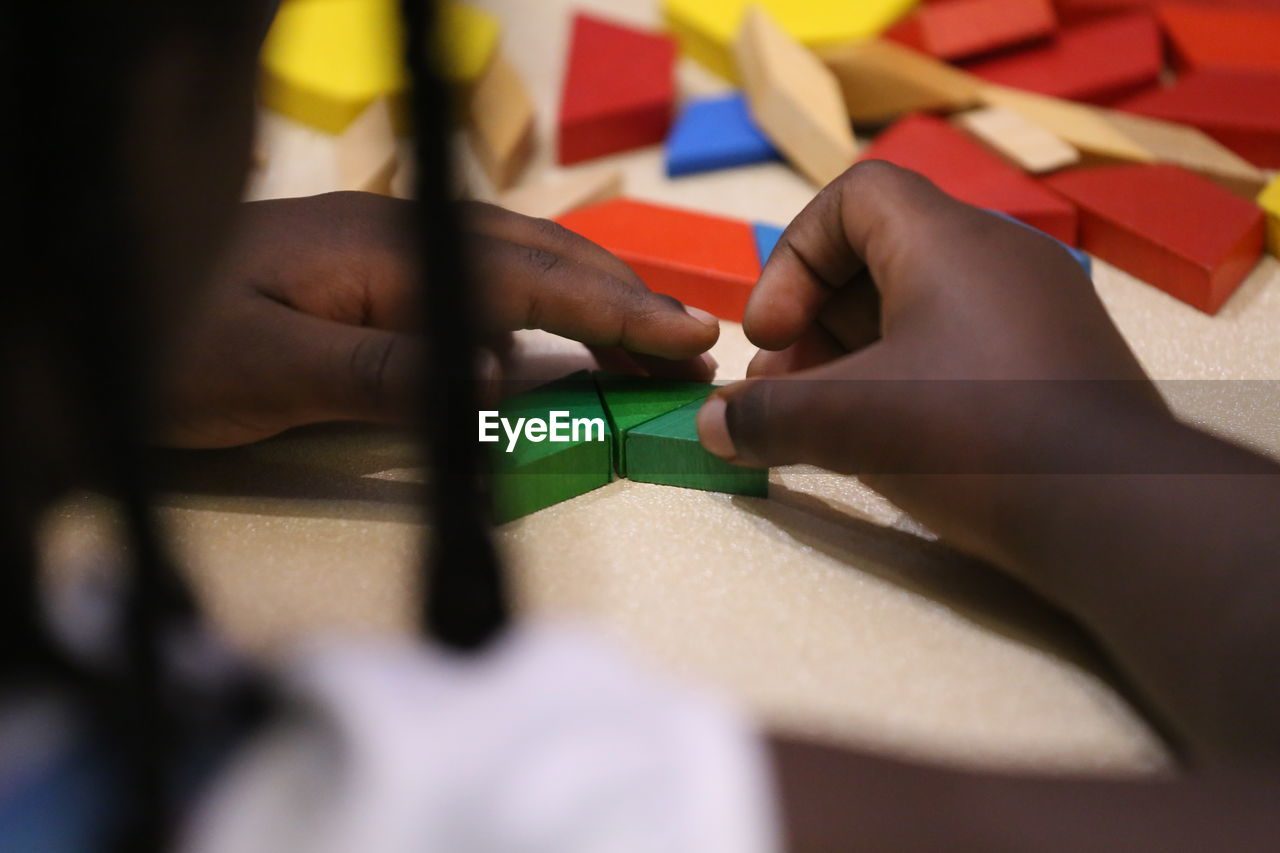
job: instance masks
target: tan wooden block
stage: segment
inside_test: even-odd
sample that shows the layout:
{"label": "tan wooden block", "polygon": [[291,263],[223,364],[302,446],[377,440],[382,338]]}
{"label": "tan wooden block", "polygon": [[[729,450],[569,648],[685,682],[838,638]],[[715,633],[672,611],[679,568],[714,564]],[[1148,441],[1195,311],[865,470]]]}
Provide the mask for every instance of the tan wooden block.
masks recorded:
{"label": "tan wooden block", "polygon": [[1005,107],[985,107],[957,115],[953,121],[995,152],[1014,165],[1033,174],[1048,173],[1080,162],[1080,154],[1075,148],[1047,130],[1025,118],[1020,114]]}
{"label": "tan wooden block", "polygon": [[338,187],[342,189],[391,194],[391,185],[397,169],[397,142],[390,105],[386,98],[377,98],[335,139],[335,161]]}
{"label": "tan wooden block", "polygon": [[1254,199],[1266,184],[1266,174],[1198,129],[1190,126],[1120,111],[1106,111],[1107,118],[1122,132],[1151,153],[1157,161],[1177,165],[1199,174],[1237,194],[1250,199]]}
{"label": "tan wooden block", "polygon": [[793,39],[759,6],[753,6],[745,15],[734,45],[736,58],[753,117],[763,131],[794,166],[817,186],[824,186],[853,164],[857,154],[857,145],[836,78],[815,55]]}
{"label": "tan wooden block", "polygon": [[467,106],[467,124],[470,138],[478,159],[496,190],[501,191],[511,186],[528,162],[533,149],[534,135],[534,107],[528,91],[515,69],[500,52],[495,57],[471,93]]}
{"label": "tan wooden block", "polygon": [[911,111],[953,111],[977,105],[982,84],[978,79],[950,65],[900,44],[883,40],[870,40],[819,50],[818,55],[837,78],[849,117],[856,123],[883,123]]}
{"label": "tan wooden block", "polygon": [[1083,104],[996,85],[986,85],[981,88],[981,98],[985,104],[1005,107],[1014,111],[1075,147],[1088,162],[1146,163],[1156,161],[1154,155],[1118,129],[1101,109]]}
{"label": "tan wooden block", "polygon": [[553,219],[579,208],[609,200],[621,194],[623,187],[623,173],[616,169],[595,170],[572,174],[556,182],[546,182],[518,187],[499,196],[496,203],[505,208],[524,215],[541,218]]}

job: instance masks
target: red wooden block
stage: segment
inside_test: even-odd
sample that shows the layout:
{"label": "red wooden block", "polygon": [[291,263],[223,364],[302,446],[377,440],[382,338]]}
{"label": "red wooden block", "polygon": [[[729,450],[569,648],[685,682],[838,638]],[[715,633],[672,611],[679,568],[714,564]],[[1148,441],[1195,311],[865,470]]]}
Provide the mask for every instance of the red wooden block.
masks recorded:
{"label": "red wooden block", "polygon": [[946,60],[962,59],[1047,37],[1056,30],[1056,18],[1050,0],[950,0],[919,6],[917,10],[887,32],[886,36],[921,51]]}
{"label": "red wooden block", "polygon": [[575,15],[559,116],[558,161],[564,165],[664,141],[671,120],[675,93],[674,79],[675,43],[668,37],[633,29],[580,13]]}
{"label": "red wooden block", "polygon": [[[1128,11],[1153,10],[1167,0],[1054,0],[1054,4],[1059,20],[1065,24],[1075,23],[1093,18]],[[1220,8],[1241,9],[1253,9],[1265,11],[1280,11],[1280,0],[1182,0],[1183,3]]]}
{"label": "red wooden block", "polygon": [[1190,68],[1233,68],[1267,70],[1280,73],[1280,11],[1220,8],[1212,6],[1179,3],[1160,6],[1157,11],[1160,21],[1181,65]]}
{"label": "red wooden block", "polygon": [[1280,73],[1257,71],[1205,69],[1181,75],[1173,86],[1142,94],[1119,105],[1121,109],[1197,127],[1253,164],[1265,168],[1280,168]]}
{"label": "red wooden block", "polygon": [[967,70],[991,82],[1062,98],[1107,104],[1155,84],[1163,66],[1162,44],[1158,28],[1151,14],[1140,12],[1105,17],[1062,28],[1056,39],[1047,44],[968,64]]}
{"label": "red wooden block", "polygon": [[727,320],[740,322],[751,290],[762,272],[750,223],[622,198],[565,214],[556,221],[618,255],[654,291],[672,296],[686,304],[701,308]]}
{"label": "red wooden block", "polygon": [[1073,201],[1080,209],[1080,247],[1205,312],[1214,315],[1256,264],[1263,249],[1264,229],[1262,212],[1256,205],[1187,170],[1170,165],[1140,165],[1076,169],[1049,176],[1044,183]]}
{"label": "red wooden block", "polygon": [[904,118],[878,136],[859,159],[882,159],[919,172],[957,199],[979,207],[998,210],[1045,232],[1066,243],[1074,245],[1076,238],[1076,214],[1073,207],[1020,171],[1009,165],[945,121],[931,116],[916,114]]}

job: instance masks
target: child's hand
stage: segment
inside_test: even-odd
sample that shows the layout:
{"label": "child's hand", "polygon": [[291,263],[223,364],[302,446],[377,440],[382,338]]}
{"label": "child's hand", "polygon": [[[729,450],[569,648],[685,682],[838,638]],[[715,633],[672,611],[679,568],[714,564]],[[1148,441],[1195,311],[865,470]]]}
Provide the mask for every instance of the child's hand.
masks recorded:
{"label": "child's hand", "polygon": [[[239,234],[208,294],[192,308],[192,320],[162,381],[160,441],[176,447],[219,447],[248,443],[299,425],[326,420],[402,421],[410,412],[422,351],[412,331],[418,324],[412,298],[416,283],[405,202],[362,193],[338,193],[316,197],[246,204]],[[715,365],[705,353],[717,339],[718,323],[700,311],[692,315],[673,299],[651,293],[622,262],[597,246],[554,225],[484,205],[466,205],[474,271],[491,343],[501,352],[503,336],[521,328],[539,328],[587,343],[601,361],[689,379],[711,379]],[[494,379],[504,366],[495,358],[487,373]]]}

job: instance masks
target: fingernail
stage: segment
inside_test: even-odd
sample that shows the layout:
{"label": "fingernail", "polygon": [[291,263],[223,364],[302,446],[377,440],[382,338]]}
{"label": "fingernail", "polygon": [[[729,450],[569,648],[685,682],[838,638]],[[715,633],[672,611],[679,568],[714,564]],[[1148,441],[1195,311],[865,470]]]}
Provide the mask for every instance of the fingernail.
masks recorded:
{"label": "fingernail", "polygon": [[696,420],[696,424],[700,440],[705,449],[722,459],[731,460],[736,457],[736,449],[728,430],[726,418],[727,404],[721,396],[711,396],[699,411]]}
{"label": "fingernail", "polygon": [[712,327],[718,328],[719,322],[718,318],[714,315],[702,309],[686,305],[685,310],[689,315],[705,325]]}

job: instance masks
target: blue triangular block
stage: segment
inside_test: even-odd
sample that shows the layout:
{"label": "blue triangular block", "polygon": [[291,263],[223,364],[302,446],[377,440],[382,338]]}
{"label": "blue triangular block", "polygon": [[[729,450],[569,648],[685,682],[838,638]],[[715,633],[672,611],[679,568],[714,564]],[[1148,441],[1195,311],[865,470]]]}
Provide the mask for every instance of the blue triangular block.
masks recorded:
{"label": "blue triangular block", "polygon": [[785,229],[764,223],[753,223],[753,230],[756,248],[761,267],[764,266]]}
{"label": "blue triangular block", "polygon": [[671,177],[780,159],[778,152],[751,118],[744,95],[739,92],[724,96],[695,99],[688,102],[677,119],[666,141],[665,154],[667,175]]}

